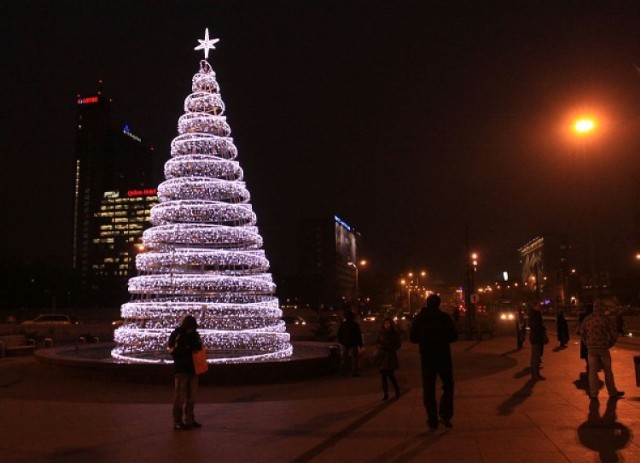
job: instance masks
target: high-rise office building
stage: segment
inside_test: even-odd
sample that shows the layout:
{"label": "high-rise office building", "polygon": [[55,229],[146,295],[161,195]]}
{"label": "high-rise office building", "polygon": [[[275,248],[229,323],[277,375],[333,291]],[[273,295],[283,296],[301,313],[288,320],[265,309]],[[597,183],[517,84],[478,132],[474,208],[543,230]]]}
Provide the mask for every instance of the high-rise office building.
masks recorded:
{"label": "high-rise office building", "polygon": [[344,308],[350,305],[355,305],[357,287],[355,262],[357,261],[357,234],[353,228],[337,216],[314,219],[305,219],[298,224],[298,263],[299,295],[303,302],[310,304],[315,307],[323,307]]}
{"label": "high-rise office building", "polygon": [[[85,97],[78,95],[76,102],[77,111],[72,266],[77,273],[82,294],[77,303],[94,306],[105,306],[118,305],[126,296],[126,282],[134,267],[130,261],[135,253],[135,241],[149,224],[147,211],[157,200],[154,190],[152,194],[148,185],[152,185],[153,147],[131,131],[126,123],[115,118],[112,113],[112,100],[103,96],[101,86],[95,95]],[[143,192],[131,196],[132,191]]]}

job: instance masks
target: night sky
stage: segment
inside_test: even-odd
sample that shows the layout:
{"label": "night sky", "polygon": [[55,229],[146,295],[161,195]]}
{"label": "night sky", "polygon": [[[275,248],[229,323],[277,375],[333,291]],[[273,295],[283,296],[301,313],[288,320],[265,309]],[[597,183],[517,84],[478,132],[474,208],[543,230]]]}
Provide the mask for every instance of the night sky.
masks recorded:
{"label": "night sky", "polygon": [[[317,0],[280,1],[248,0],[159,2],[158,1],[4,1],[0,6],[2,75],[0,82],[2,145],[2,229],[0,252],[67,265],[70,248],[75,112],[75,95],[94,96],[100,78],[117,116],[156,147],[159,180],[193,75],[203,54],[193,50],[208,26],[211,36],[221,39],[208,58],[217,74],[228,119],[273,269],[282,272],[294,267],[296,227],[300,219],[334,212],[362,233],[361,257],[370,259],[370,270],[394,273],[425,268],[434,277],[456,283],[462,280],[465,250],[464,231],[468,224],[472,248],[480,253],[480,277],[498,279],[502,270],[517,271],[517,248],[541,233],[566,233],[577,250],[586,249],[588,198],[592,198],[596,213],[593,220],[602,265],[617,269],[632,265],[634,196],[638,194],[640,131],[640,11],[632,2],[561,2],[468,2]],[[600,116],[599,133],[586,147],[568,135],[569,120],[583,110]]]}

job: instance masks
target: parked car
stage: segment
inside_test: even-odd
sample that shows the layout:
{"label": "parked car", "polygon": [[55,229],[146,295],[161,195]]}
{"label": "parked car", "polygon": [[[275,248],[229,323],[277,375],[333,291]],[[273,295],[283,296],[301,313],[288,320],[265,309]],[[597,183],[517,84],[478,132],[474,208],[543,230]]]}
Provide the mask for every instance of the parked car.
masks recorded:
{"label": "parked car", "polygon": [[282,318],[287,325],[291,324],[298,325],[306,325],[307,322],[301,317],[300,316],[290,315],[286,315],[282,317]]}
{"label": "parked car", "polygon": [[20,323],[23,325],[36,325],[40,326],[47,325],[68,325],[77,324],[78,322],[67,315],[59,314],[47,314],[43,315],[40,315],[32,320],[27,320]]}
{"label": "parked car", "polygon": [[501,321],[514,321],[516,317],[515,311],[511,310],[500,310],[497,314],[497,319]]}

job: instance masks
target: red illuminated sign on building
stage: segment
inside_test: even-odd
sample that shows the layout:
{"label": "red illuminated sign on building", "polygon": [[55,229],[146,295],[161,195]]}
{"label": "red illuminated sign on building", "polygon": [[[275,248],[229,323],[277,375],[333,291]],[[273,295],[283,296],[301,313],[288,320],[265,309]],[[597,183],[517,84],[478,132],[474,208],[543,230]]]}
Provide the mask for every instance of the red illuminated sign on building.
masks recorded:
{"label": "red illuminated sign on building", "polygon": [[157,189],[138,189],[136,190],[128,190],[127,192],[127,196],[129,197],[146,196],[152,196],[157,194]]}
{"label": "red illuminated sign on building", "polygon": [[98,103],[98,96],[93,96],[95,97],[80,98],[77,100],[77,104],[89,104]]}

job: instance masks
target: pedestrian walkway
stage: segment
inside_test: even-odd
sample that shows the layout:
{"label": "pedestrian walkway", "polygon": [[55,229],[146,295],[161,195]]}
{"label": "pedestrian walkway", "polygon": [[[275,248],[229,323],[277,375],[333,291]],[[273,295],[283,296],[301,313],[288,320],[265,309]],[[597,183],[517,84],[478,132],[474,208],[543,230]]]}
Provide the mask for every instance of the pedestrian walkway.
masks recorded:
{"label": "pedestrian walkway", "polygon": [[639,442],[632,431],[640,428],[640,389],[636,387],[632,356],[639,352],[622,348],[613,348],[614,370],[618,387],[627,393],[623,400],[607,402],[606,391],[601,391],[601,401],[591,405],[577,377],[584,367],[574,338],[567,349],[557,350],[553,342],[545,347],[543,373],[547,381],[530,382],[528,369],[529,345],[517,352],[514,338],[507,336],[479,342],[463,341],[453,344],[456,382],[454,428],[428,433],[423,409],[418,354],[415,345],[405,344],[400,353],[401,368],[397,375],[404,392],[400,399],[382,402],[377,370],[366,368],[360,378],[336,376],[297,383],[224,387],[202,387],[196,409],[197,419],[205,425],[199,430],[173,431],[171,416],[171,385],[99,381],[73,377],[68,371],[37,363],[30,357],[0,359],[0,462],[12,462],[312,462],[440,462],[444,463],[559,462],[640,462]]}

